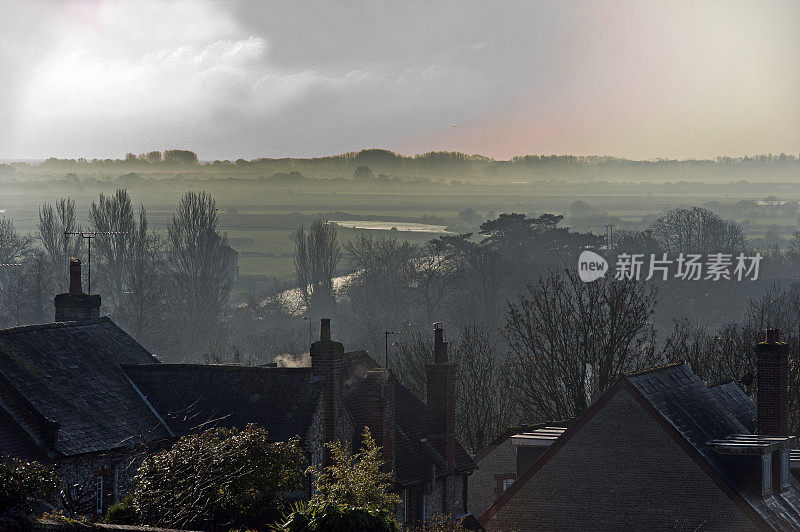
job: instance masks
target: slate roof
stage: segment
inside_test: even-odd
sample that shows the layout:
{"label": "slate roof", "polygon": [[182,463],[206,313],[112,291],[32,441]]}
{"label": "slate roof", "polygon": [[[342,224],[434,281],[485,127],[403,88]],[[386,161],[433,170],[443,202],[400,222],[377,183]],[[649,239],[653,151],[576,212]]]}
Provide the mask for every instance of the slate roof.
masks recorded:
{"label": "slate roof", "polygon": [[731,414],[746,428],[749,433],[755,433],[757,425],[757,411],[756,404],[746,395],[738,384],[731,380],[727,380],[729,381],[707,385],[717,401],[725,410]]}
{"label": "slate roof", "polygon": [[754,427],[752,414],[757,406],[733,382],[709,388],[693,373],[688,364],[682,363],[627,377],[630,383],[680,434],[705,460],[738,496],[742,497],[769,526],[777,530],[800,530],[800,485],[792,478],[790,490],[764,497],[749,490],[742,489],[736,478],[737,471],[729,469],[708,445],[710,441],[725,439],[734,434],[751,434]]}
{"label": "slate roof", "polygon": [[[395,478],[402,486],[411,486],[430,481],[434,466],[437,477],[447,473],[445,460],[440,454],[422,440],[427,436],[427,406],[392,375],[391,380],[395,387]],[[365,351],[344,353],[343,371],[345,386],[343,391],[346,405],[357,427],[365,426],[363,378],[367,371],[380,367]],[[455,469],[459,472],[468,472],[478,467],[463,447],[456,440],[455,451]]]}
{"label": "slate roof", "polygon": [[107,317],[84,321],[19,327],[0,331],[0,377],[6,384],[6,389],[13,389],[43,418],[56,421],[60,424],[56,452],[65,456],[112,449],[143,441],[151,441],[169,437],[169,433],[149,406],[134,390],[119,363],[150,363],[158,361]]}
{"label": "slate roof", "polygon": [[124,366],[125,372],[178,436],[214,425],[243,428],[249,423],[255,423],[267,429],[273,441],[284,441],[294,436],[306,437],[318,405],[324,378],[313,376],[311,368],[251,367],[228,365],[170,364]]}
{"label": "slate roof", "polygon": [[[694,459],[706,474],[753,519],[754,527],[778,530],[800,530],[800,485],[791,477],[789,489],[765,496],[745,488],[737,478],[737,469],[727,465],[708,443],[714,440],[723,440],[733,435],[752,434],[755,424],[756,406],[734,381],[706,386],[692,371],[687,363],[676,363],[622,377],[563,434],[548,449],[479,519],[484,523],[491,518],[583,425],[584,420],[589,419],[604,406],[606,399],[621,389],[626,389],[644,407],[687,454]],[[629,434],[630,439],[635,442],[635,434]]]}

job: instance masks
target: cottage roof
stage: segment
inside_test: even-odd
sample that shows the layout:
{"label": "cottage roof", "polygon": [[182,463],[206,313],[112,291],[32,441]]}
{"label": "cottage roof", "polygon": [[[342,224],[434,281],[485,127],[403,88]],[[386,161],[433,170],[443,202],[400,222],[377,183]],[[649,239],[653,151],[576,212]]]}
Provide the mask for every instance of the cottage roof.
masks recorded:
{"label": "cottage roof", "polygon": [[169,432],[147,402],[139,396],[120,367],[121,363],[140,364],[158,361],[107,317],[90,320],[12,328],[0,331],[0,388],[6,396],[0,399],[7,413],[13,417],[15,413],[10,406],[12,398],[19,401],[39,419],[59,422],[56,452],[66,456],[112,449],[144,441],[151,441],[169,437]]}
{"label": "cottage roof", "polygon": [[249,423],[255,423],[267,429],[271,439],[282,442],[294,436],[306,437],[317,408],[322,390],[323,378],[312,375],[312,368],[250,367],[234,365],[157,364],[155,365],[124,365],[125,372],[178,436],[215,425],[243,428]]}

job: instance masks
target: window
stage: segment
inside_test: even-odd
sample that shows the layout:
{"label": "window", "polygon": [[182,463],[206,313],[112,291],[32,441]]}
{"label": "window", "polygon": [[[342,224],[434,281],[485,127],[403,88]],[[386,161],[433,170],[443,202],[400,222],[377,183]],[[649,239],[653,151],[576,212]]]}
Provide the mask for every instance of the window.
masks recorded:
{"label": "window", "polygon": [[103,488],[103,478],[102,474],[96,478],[96,510],[98,514],[102,514],[104,509]]}
{"label": "window", "polygon": [[495,481],[495,486],[494,491],[496,496],[500,495],[504,492],[512,485],[516,478],[516,475],[513,473],[503,473],[494,475]]}

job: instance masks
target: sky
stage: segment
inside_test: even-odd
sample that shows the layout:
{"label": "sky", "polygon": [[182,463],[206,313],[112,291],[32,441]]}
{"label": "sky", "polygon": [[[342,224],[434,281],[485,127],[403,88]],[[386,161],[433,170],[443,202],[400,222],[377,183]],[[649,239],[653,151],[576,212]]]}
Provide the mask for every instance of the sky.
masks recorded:
{"label": "sky", "polygon": [[127,153],[176,148],[194,150],[201,160],[328,155],[375,147],[411,154],[442,150],[476,153],[502,159],[522,154],[612,155],[631,158],[705,158],[762,153],[800,153],[800,1],[622,1],[460,1],[190,2],[56,2],[0,0],[0,159],[37,159],[49,157],[121,158]]}

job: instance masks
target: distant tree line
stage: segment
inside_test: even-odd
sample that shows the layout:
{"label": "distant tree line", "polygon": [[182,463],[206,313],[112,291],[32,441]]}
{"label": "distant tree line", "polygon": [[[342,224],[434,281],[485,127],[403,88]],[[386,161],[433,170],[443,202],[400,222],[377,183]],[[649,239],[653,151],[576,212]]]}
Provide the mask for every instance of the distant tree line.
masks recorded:
{"label": "distant tree line", "polygon": [[[734,175],[739,171],[752,172],[756,170],[787,172],[793,176],[800,167],[800,158],[794,154],[764,154],[751,156],[680,160],[670,159],[634,160],[609,156],[539,155],[516,156],[508,160],[497,160],[481,155],[442,151],[406,156],[382,149],[367,149],[331,156],[308,158],[267,158],[227,160],[218,160],[202,164],[212,169],[245,172],[288,173],[296,171],[319,177],[350,175],[361,167],[379,174],[413,176],[440,176],[459,179],[473,177],[553,177],[614,176],[618,178],[654,177],[671,178],[696,178],[697,173],[722,177]],[[96,165],[106,167],[164,166],[169,167],[194,166],[198,164],[198,155],[190,150],[171,149],[140,154],[127,153],[124,159],[63,159],[51,158],[42,163],[43,167],[72,168]]]}

